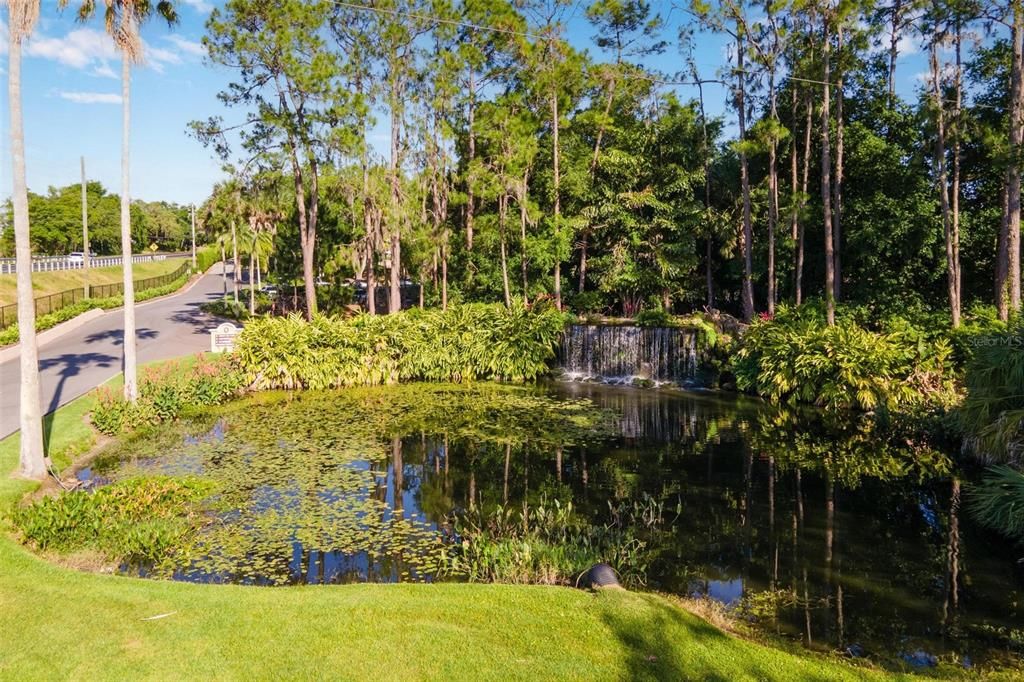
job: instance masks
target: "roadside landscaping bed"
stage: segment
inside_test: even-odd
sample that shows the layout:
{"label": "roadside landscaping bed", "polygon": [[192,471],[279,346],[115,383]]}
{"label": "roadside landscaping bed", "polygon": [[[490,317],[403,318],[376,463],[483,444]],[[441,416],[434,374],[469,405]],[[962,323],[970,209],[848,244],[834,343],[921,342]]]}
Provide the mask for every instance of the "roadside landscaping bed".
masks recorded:
{"label": "roadside landscaping bed", "polygon": [[[79,269],[42,272],[34,272],[32,276],[34,297],[40,297],[82,287],[84,283],[83,278],[84,271]],[[186,260],[181,258],[170,258],[160,261],[133,263],[133,278],[142,279],[160,276],[173,272]],[[121,282],[123,278],[121,266],[90,268],[89,275],[90,287]],[[17,275],[11,274],[0,275],[0,306],[17,303]]]}

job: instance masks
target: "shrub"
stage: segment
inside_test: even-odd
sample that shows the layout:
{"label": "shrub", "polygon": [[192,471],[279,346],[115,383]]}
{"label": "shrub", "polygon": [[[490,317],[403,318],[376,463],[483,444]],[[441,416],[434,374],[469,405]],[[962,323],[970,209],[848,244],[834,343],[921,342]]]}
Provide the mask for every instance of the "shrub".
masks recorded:
{"label": "shrub", "polygon": [[980,483],[969,488],[970,509],[973,515],[982,523],[1014,539],[1024,542],[1024,472],[1005,465],[998,465],[989,468],[986,474]]}
{"label": "shrub", "polygon": [[661,308],[642,309],[635,317],[635,321],[638,326],[645,327],[664,327],[675,326],[676,322],[671,314]]}
{"label": "shrub", "polygon": [[959,414],[960,422],[965,435],[967,446],[980,456],[995,460],[1018,459],[1024,450],[1024,317],[1017,316],[1002,333],[974,336],[972,356],[965,371],[966,396]]}
{"label": "shrub", "polygon": [[894,321],[886,331],[869,331],[847,319],[829,327],[814,309],[782,307],[774,319],[757,321],[747,330],[733,359],[732,366],[738,388],[756,393],[773,401],[816,404],[829,409],[872,409],[931,403],[949,403],[953,398],[950,364],[951,345],[944,339],[929,341],[912,326]]}
{"label": "shrub", "polygon": [[139,380],[139,398],[135,404],[126,401],[120,393],[103,386],[97,389],[95,406],[91,414],[93,426],[101,432],[110,435],[132,430],[144,425],[153,425],[173,420],[184,410],[191,407],[220,404],[237,395],[242,385],[241,377],[229,356],[217,356],[213,358],[199,354],[192,364],[172,362],[145,368]]}
{"label": "shrub", "polygon": [[239,337],[236,354],[246,382],[254,389],[301,388],[321,389],[357,385],[370,385],[414,380],[459,382],[476,380],[531,381],[546,373],[565,323],[565,315],[551,309],[539,311],[516,305],[509,309],[499,305],[468,304],[428,310],[414,309],[387,316],[360,315],[344,320],[319,316],[309,323],[296,314],[285,318],[263,318],[250,321]]}
{"label": "shrub", "polygon": [[177,548],[184,547],[186,538],[195,530],[196,513],[192,506],[211,491],[211,483],[193,479],[182,479],[155,476],[126,479],[90,492],[78,491],[45,498],[15,511],[13,518],[25,538],[39,548],[65,553],[89,547],[100,549],[111,559],[133,563],[158,561]]}

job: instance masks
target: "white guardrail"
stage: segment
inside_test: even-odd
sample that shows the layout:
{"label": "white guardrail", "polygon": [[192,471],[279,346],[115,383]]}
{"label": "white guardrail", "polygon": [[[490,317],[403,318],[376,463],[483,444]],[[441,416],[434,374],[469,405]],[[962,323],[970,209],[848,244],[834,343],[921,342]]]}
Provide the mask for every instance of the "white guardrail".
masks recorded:
{"label": "white guardrail", "polygon": [[[32,258],[32,272],[42,272],[83,269],[84,265],[82,257],[58,256],[42,256]],[[132,256],[132,263],[140,263],[160,261],[172,258],[183,258],[192,256],[187,252],[179,253],[140,254]],[[122,264],[123,256],[90,256],[90,267],[105,267],[118,266]],[[0,274],[17,274],[16,262],[14,258],[0,258]]]}

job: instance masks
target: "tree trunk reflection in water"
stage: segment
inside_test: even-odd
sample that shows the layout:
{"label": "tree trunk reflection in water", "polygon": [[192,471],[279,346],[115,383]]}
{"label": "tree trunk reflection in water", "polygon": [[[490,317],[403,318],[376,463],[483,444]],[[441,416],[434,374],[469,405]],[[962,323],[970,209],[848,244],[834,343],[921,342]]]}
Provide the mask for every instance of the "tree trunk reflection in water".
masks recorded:
{"label": "tree trunk reflection in water", "polygon": [[835,500],[834,482],[830,478],[826,483],[826,517],[825,540],[825,567],[824,572],[826,593],[824,603],[825,609],[826,637],[831,626],[831,614],[833,574],[834,526]]}
{"label": "tree trunk reflection in water", "polygon": [[503,505],[508,503],[509,481],[511,449],[511,444],[507,442],[505,452],[504,469],[503,492]]}
{"label": "tree trunk reflection in water", "polygon": [[562,446],[556,446],[556,476],[558,483],[562,483],[562,469],[563,451]]}
{"label": "tree trunk reflection in water", "polygon": [[[961,484],[959,478],[954,478],[951,485],[951,489],[948,538],[946,556],[946,566],[947,570],[944,602],[943,607],[943,624],[948,626],[951,620],[955,622],[958,614],[959,600],[958,596],[959,588],[959,562],[960,548],[959,523]],[[952,620],[949,615],[950,606],[953,611]]]}
{"label": "tree trunk reflection in water", "polygon": [[393,490],[393,505],[395,513],[395,517],[399,518],[403,516],[403,505],[404,467],[402,457],[402,442],[400,437],[393,437],[391,450],[392,456]]}

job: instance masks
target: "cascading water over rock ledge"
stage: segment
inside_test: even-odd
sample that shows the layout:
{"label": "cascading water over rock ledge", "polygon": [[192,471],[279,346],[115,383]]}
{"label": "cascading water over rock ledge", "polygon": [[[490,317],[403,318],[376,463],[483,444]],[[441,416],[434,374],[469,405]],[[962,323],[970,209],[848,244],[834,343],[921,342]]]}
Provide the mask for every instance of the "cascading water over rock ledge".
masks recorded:
{"label": "cascading water over rock ledge", "polygon": [[697,350],[697,331],[670,327],[643,327],[627,325],[605,325],[583,324],[567,326],[563,339],[560,354],[561,368],[565,379],[622,384],[631,384],[650,381],[656,384],[672,383],[691,384],[696,382],[698,365]]}

